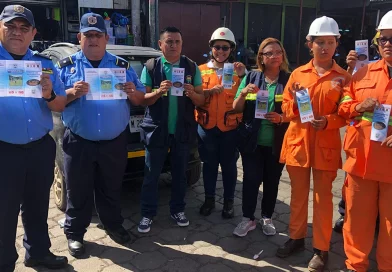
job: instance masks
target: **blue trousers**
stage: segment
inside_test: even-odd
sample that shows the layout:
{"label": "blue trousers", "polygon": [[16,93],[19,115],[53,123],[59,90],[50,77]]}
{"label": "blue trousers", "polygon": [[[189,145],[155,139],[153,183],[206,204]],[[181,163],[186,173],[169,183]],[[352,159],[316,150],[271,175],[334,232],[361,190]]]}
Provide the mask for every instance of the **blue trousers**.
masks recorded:
{"label": "blue trousers", "polygon": [[162,147],[146,147],[144,177],[141,195],[141,212],[142,216],[152,219],[157,214],[158,192],[158,181],[170,147],[170,156],[172,180],[171,190],[170,213],[172,214],[185,211],[185,201],[184,201],[187,185],[186,172],[189,159],[190,145],[187,143],[182,143],[176,140],[173,135],[170,134],[168,144]]}
{"label": "blue trousers", "polygon": [[64,156],[64,168],[67,191],[67,201],[66,218],[64,229],[67,239],[71,239],[82,242],[85,232],[91,221],[93,204],[95,199],[96,209],[100,220],[105,227],[109,229],[115,229],[121,226],[123,222],[123,218],[121,215],[121,194],[123,177],[127,162],[127,144],[129,127],[116,138],[109,141],[101,141],[95,142],[86,140],[74,134],[67,128],[64,134],[63,144]]}
{"label": "blue trousers", "polygon": [[215,197],[216,185],[219,165],[221,165],[224,190],[224,199],[234,199],[234,195],[237,178],[237,165],[236,165],[239,155],[236,145],[236,130],[233,130],[225,132],[220,131],[218,127],[215,127],[211,129],[205,129],[200,125],[198,126],[199,146],[199,152],[201,159],[203,162],[203,177],[205,193],[205,197]]}
{"label": "blue trousers", "polygon": [[54,174],[54,164],[56,149],[55,143],[51,136],[47,135],[35,142],[25,145],[15,145],[3,142],[0,142],[0,272],[9,272],[14,271],[15,265],[18,255],[15,246],[15,239],[19,212],[21,211],[22,221],[25,233],[23,240],[23,244],[26,249],[25,259],[34,258],[41,258],[47,255],[51,245],[48,233],[48,227],[47,223],[50,189],[53,182]]}

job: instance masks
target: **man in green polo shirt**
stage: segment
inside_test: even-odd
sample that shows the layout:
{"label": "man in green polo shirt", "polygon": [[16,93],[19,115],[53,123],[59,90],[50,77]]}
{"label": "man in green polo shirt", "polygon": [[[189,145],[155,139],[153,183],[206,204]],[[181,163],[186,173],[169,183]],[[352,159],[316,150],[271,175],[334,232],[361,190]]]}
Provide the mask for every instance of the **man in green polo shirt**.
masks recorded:
{"label": "man in green polo shirt", "polygon": [[[144,178],[141,196],[141,207],[142,219],[139,224],[138,231],[144,233],[149,233],[153,218],[156,214],[158,198],[158,180],[169,149],[171,156],[172,190],[171,194],[170,209],[171,216],[180,227],[189,226],[189,221],[184,214],[185,203],[184,199],[186,190],[186,170],[189,157],[190,146],[195,142],[197,135],[197,125],[194,115],[195,106],[202,106],[205,102],[202,87],[201,75],[196,63],[181,55],[182,47],[182,36],[180,30],[174,27],[169,27],[160,32],[160,39],[158,43],[163,55],[162,57],[148,61],[141,75],[141,81],[146,86],[145,105],[147,106],[144,120],[141,125],[141,138],[146,148]],[[184,84],[175,81],[176,87],[184,87],[183,95],[179,95],[172,92],[172,76],[173,68],[184,68]]]}

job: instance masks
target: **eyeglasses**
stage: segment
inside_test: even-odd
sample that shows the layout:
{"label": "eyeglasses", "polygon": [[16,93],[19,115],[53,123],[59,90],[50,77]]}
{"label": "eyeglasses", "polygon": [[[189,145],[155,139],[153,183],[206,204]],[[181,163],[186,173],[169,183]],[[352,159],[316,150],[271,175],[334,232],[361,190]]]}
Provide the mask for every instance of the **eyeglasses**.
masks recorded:
{"label": "eyeglasses", "polygon": [[88,38],[86,39],[91,39],[95,38],[99,39],[103,37],[104,37],[105,34],[103,33],[94,33],[96,34],[88,33],[83,33],[84,37]]}
{"label": "eyeglasses", "polygon": [[377,43],[382,46],[385,46],[389,40],[390,45],[392,45],[392,37],[390,38],[382,37],[377,39]]}
{"label": "eyeglasses", "polygon": [[218,46],[213,46],[213,48],[217,51],[221,50],[222,48],[222,51],[226,52],[230,50],[230,47],[226,46],[220,46],[216,45]]}
{"label": "eyeglasses", "polygon": [[270,58],[274,56],[277,57],[279,57],[283,55],[283,51],[279,51],[275,52],[269,52],[261,53],[258,55],[264,56],[268,58]]}

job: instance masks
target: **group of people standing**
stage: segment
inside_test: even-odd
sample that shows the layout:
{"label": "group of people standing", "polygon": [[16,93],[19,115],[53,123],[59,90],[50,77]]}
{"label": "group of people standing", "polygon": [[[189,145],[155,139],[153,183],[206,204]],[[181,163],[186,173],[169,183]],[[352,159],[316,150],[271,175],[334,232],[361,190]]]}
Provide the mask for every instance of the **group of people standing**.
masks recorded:
{"label": "group of people standing", "polygon": [[[340,38],[339,27],[334,19],[325,16],[312,21],[305,43],[313,57],[311,61],[290,73],[286,53],[280,41],[273,38],[267,38],[260,45],[257,57],[257,70],[244,73],[243,64],[234,62],[235,71],[231,90],[222,86],[222,70],[224,62],[230,62],[235,45],[234,36],[228,28],[221,28],[215,31],[210,40],[212,53],[210,62],[200,66],[206,100],[205,105],[196,108],[196,118],[199,124],[199,149],[203,165],[203,178],[205,190],[205,201],[200,210],[201,215],[208,216],[215,207],[215,189],[219,164],[221,166],[224,191],[224,204],[221,217],[228,218],[233,217],[232,207],[236,178],[235,166],[239,151],[242,159],[243,171],[242,205],[243,219],[234,230],[232,234],[242,237],[256,228],[255,216],[259,187],[263,182],[263,194],[260,224],[265,235],[273,235],[277,232],[272,221],[281,173],[285,164],[290,178],[291,190],[289,240],[277,250],[276,256],[284,258],[305,249],[305,238],[307,234],[308,212],[311,172],[313,176],[313,242],[314,254],[308,265],[309,271],[322,271],[327,267],[332,228],[333,205],[332,200],[332,182],[336,179],[338,169],[342,168],[340,128],[347,126],[343,147],[346,152],[347,160],[343,169],[348,173],[343,188],[346,204],[346,213],[343,229],[347,271],[366,271],[369,264],[368,257],[372,247],[377,215],[379,215],[380,225],[377,249],[378,271],[392,271],[392,251],[388,250],[392,244],[392,207],[388,198],[392,197],[392,182],[387,172],[392,144],[392,129],[388,127],[387,138],[381,142],[370,140],[373,112],[378,107],[392,103],[390,96],[392,63],[392,10],[381,19],[378,33],[373,41],[382,59],[360,69],[352,76],[357,58],[357,52],[353,51],[347,56],[348,70],[342,69],[333,59]],[[304,90],[308,91],[314,116],[310,122],[301,122],[296,93]],[[256,118],[257,93],[261,90],[268,91],[268,112],[263,119]]]}
{"label": "group of people standing", "polygon": [[[236,165],[240,152],[243,166],[242,219],[232,233],[241,238],[257,227],[255,213],[260,184],[264,184],[260,221],[264,235],[276,235],[276,230],[272,220],[282,171],[285,164],[291,181],[289,240],[277,250],[276,256],[283,258],[305,249],[311,171],[313,175],[313,242],[314,254],[308,265],[309,271],[323,271],[327,266],[332,227],[332,183],[342,165],[339,129],[346,126],[344,145],[347,161],[344,168],[348,175],[344,185],[346,212],[343,230],[347,270],[362,272],[368,269],[368,258],[372,245],[377,215],[380,219],[377,259],[379,271],[392,271],[392,205],[392,182],[387,169],[391,163],[392,129],[388,127],[388,137],[381,143],[370,140],[374,108],[392,104],[391,84],[392,64],[392,10],[379,21],[377,44],[382,59],[360,69],[353,75],[337,65],[333,59],[340,37],[338,25],[334,19],[324,16],[313,21],[305,41],[313,60],[290,73],[286,52],[279,40],[269,37],[260,44],[257,57],[257,71],[247,71],[244,64],[233,61],[236,43],[233,33],[227,28],[217,28],[209,42],[212,53],[210,62],[199,66],[181,54],[183,41],[181,31],[174,27],[168,27],[161,32],[158,44],[164,56],[147,61],[140,80],[126,61],[105,51],[108,37],[103,18],[99,14],[89,13],[82,16],[79,37],[81,51],[60,61],[55,68],[49,59],[27,49],[36,32],[32,12],[20,5],[9,5],[0,14],[0,60],[39,60],[46,73],[41,76],[42,97],[0,97],[0,173],[0,272],[14,271],[16,258],[15,241],[17,218],[20,210],[25,231],[24,244],[26,250],[25,265],[31,267],[41,265],[51,268],[62,268],[68,263],[67,258],[49,253],[50,243],[47,226],[49,191],[53,178],[55,145],[48,133],[52,128],[51,111],[60,111],[66,128],[63,141],[65,175],[67,187],[67,207],[64,231],[68,240],[68,248],[71,256],[80,257],[85,251],[84,236],[91,219],[91,210],[94,203],[105,230],[114,241],[123,244],[132,240],[122,225],[120,198],[122,177],[127,161],[126,146],[131,105],[145,105],[146,111],[141,127],[141,138],[146,147],[144,178],[141,195],[141,219],[137,230],[142,233],[149,233],[158,207],[158,180],[166,157],[170,149],[173,182],[169,216],[182,228],[190,224],[185,214],[186,170],[190,148],[197,140],[203,165],[205,200],[199,213],[208,217],[215,207],[215,195],[218,170],[221,166],[224,191],[223,218],[234,218],[234,199],[237,174]],[[97,100],[85,99],[91,88],[85,80],[85,68],[124,68],[127,74],[123,90],[127,97],[119,100]],[[310,122],[302,123],[296,95],[306,89],[309,95],[314,115]],[[173,68],[184,68],[184,95],[173,95]],[[261,120],[256,113],[259,90],[268,92],[268,112]],[[222,81],[225,63],[233,63],[232,87],[225,87]],[[346,62],[355,63],[356,55],[353,51]]]}

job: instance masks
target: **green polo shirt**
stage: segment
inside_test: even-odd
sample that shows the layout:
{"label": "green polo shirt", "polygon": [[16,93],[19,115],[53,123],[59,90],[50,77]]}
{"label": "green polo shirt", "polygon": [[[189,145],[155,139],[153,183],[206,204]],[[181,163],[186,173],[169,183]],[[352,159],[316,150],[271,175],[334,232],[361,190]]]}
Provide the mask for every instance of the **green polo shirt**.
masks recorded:
{"label": "green polo shirt", "polygon": [[[274,125],[270,121],[263,119],[261,121],[261,126],[259,130],[258,135],[257,144],[261,146],[273,146],[274,140]],[[267,84],[267,89],[269,93],[268,102],[268,112],[270,112],[274,111],[274,107],[275,91],[277,86],[277,82],[273,84]],[[246,87],[246,76],[242,81],[239,87],[235,97],[236,98],[240,95],[241,91]],[[252,100],[256,99],[254,95],[249,95],[245,98],[248,100]]]}
{"label": "green polo shirt", "polygon": [[[171,91],[168,92],[169,97],[169,101],[168,124],[168,130],[169,134],[175,134],[178,112],[178,97],[171,95]],[[172,67],[179,67],[179,61],[173,64],[169,63],[162,55],[162,62],[164,70],[165,75],[168,80],[171,80],[172,76]],[[144,66],[140,79],[143,84],[148,87],[153,87],[151,78],[147,70]],[[199,69],[196,65],[196,73],[194,79],[194,87],[201,86],[202,82],[201,74]]]}

